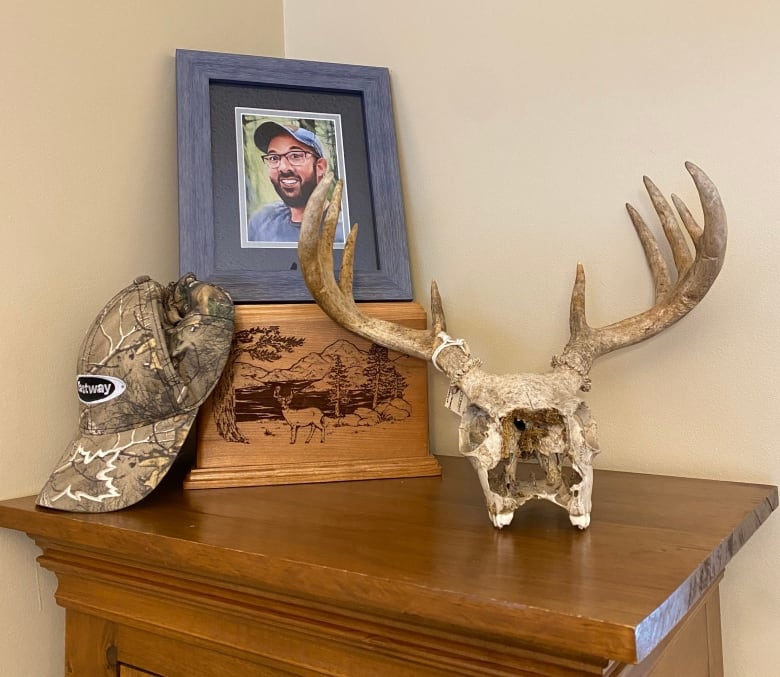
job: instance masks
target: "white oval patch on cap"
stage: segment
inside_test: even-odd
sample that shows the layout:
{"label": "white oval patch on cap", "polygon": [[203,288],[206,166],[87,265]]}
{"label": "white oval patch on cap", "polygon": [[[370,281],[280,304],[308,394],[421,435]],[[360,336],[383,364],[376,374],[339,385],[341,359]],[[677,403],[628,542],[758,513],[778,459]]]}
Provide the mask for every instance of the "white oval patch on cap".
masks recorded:
{"label": "white oval patch on cap", "polygon": [[114,399],[123,393],[126,388],[125,382],[121,379],[112,376],[92,375],[77,375],[77,387],[78,397],[81,402],[89,405],[102,403]]}

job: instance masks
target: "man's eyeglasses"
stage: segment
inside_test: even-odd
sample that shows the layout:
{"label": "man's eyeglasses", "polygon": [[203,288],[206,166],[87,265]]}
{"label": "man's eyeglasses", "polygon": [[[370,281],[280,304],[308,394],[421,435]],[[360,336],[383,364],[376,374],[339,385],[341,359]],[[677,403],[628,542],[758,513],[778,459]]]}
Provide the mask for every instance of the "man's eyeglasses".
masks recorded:
{"label": "man's eyeglasses", "polygon": [[292,166],[301,166],[306,162],[306,158],[315,154],[311,152],[294,150],[286,153],[278,154],[268,154],[263,156],[262,158],[266,165],[273,169],[279,168],[282,158],[286,158],[288,163]]}

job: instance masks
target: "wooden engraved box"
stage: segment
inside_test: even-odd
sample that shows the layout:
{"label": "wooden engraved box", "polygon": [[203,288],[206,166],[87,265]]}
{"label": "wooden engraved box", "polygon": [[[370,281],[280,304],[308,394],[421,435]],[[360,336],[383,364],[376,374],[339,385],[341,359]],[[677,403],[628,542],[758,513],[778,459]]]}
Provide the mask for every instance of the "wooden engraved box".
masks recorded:
{"label": "wooden engraved box", "polygon": [[[188,489],[440,475],[439,463],[429,454],[428,435],[427,365],[424,361],[388,350],[339,327],[314,304],[286,305],[237,305],[234,342],[222,379],[199,413],[197,461],[184,483]],[[414,328],[426,328],[425,310],[417,303],[361,303],[367,314]]]}

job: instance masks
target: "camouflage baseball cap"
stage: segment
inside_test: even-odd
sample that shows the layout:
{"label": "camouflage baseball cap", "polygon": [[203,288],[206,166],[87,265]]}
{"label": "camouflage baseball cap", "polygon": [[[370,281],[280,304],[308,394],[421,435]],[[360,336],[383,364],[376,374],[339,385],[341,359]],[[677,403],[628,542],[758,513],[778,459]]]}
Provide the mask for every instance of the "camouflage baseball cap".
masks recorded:
{"label": "camouflage baseball cap", "polygon": [[79,431],[62,456],[35,502],[41,506],[76,512],[107,512],[130,506],[148,495],[171,467],[195,419],[197,411],[219,379],[227,359],[233,335],[234,308],[230,296],[220,288],[199,281],[191,273],[165,287],[147,277],[140,277],[116,295],[102,310],[85,337],[78,360],[76,384],[80,407]]}

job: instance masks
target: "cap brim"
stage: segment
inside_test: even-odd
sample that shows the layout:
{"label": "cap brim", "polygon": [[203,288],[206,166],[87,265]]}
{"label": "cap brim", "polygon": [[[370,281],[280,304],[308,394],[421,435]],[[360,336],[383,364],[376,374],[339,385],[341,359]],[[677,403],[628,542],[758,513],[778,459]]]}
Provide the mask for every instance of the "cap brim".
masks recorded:
{"label": "cap brim", "polygon": [[98,434],[80,433],[67,448],[35,501],[39,506],[74,512],[110,512],[130,506],[145,498],[159,483],[173,464],[197,415],[197,411],[184,413],[147,425],[116,433]]}

